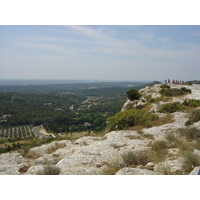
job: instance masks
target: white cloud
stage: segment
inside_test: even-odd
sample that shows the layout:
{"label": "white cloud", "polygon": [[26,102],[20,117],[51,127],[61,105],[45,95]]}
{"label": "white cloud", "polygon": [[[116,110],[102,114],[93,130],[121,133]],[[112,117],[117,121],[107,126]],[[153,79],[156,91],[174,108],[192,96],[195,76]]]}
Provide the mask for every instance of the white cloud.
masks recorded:
{"label": "white cloud", "polygon": [[154,39],[154,34],[150,33],[140,33],[142,34],[138,34],[137,37],[150,41],[152,41],[153,37]]}
{"label": "white cloud", "polygon": [[90,38],[99,39],[105,39],[103,40],[107,39],[107,36],[103,34],[103,30],[106,29],[101,27],[97,29],[92,29],[84,26],[80,26],[70,25],[65,27],[67,27],[67,28],[76,31],[74,32],[85,36],[86,36]]}
{"label": "white cloud", "polygon": [[171,39],[167,37],[164,37],[157,39],[162,42],[164,44],[169,44],[169,43]]}
{"label": "white cloud", "polygon": [[[156,65],[162,69],[163,66],[169,65],[168,69],[172,69],[170,66],[175,66],[173,62],[178,61],[182,66],[186,66],[185,61],[200,61],[199,53],[200,51],[200,46],[193,43],[182,43],[176,44],[176,49],[171,46],[165,49],[154,45],[154,43],[159,41],[166,45],[170,44],[170,38],[166,37],[155,38],[153,33],[139,35],[140,38],[126,39],[119,37],[116,30],[109,28],[108,33],[106,28],[97,27],[97,29],[93,29],[89,27],[79,26],[66,26],[67,29],[62,32],[62,37],[51,37],[43,36],[39,37],[33,36],[16,38],[12,40],[16,46],[28,52],[29,56],[21,54],[20,59],[16,58],[16,62],[12,63],[22,63],[26,65],[36,66],[40,66],[40,70],[47,66],[51,66],[51,73],[46,75],[60,77],[69,76],[73,78],[83,75],[89,79],[89,76],[96,78],[100,75],[104,78],[106,72],[109,80],[109,77],[112,73],[119,79],[122,74],[125,76],[128,70],[132,73],[140,71],[141,77],[145,70],[145,66],[151,68],[155,68]],[[40,55],[32,55],[32,51],[29,49],[41,50]],[[141,38],[151,41],[150,43],[141,41]],[[47,68],[45,68],[44,72],[48,72]],[[149,70],[146,76],[151,73]],[[123,73],[119,70],[125,70]],[[50,54],[45,53],[50,51]],[[34,76],[37,76],[36,71]],[[43,56],[52,54],[50,56]],[[72,34],[66,34],[70,32]]]}

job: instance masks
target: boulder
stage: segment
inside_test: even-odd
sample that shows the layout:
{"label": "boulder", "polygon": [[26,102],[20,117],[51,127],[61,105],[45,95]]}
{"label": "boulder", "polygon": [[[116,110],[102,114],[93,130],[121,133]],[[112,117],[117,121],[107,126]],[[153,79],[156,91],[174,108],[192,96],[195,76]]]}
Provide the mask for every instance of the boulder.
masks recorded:
{"label": "boulder", "polygon": [[37,175],[38,172],[42,170],[43,170],[44,166],[45,165],[37,165],[33,166],[29,167],[29,168],[25,174],[28,175]]}
{"label": "boulder", "polygon": [[6,153],[0,154],[0,175],[18,175],[20,174],[19,169],[23,167],[22,165],[28,161],[19,153],[17,152],[8,152],[10,153]]}
{"label": "boulder", "polygon": [[132,100],[128,99],[123,106],[121,110],[122,112],[127,109],[132,107],[132,106],[136,104],[136,102],[134,101],[130,101]]}
{"label": "boulder", "polygon": [[155,171],[165,174],[166,170],[167,170],[169,174],[181,174],[183,172],[182,168],[184,161],[185,160],[181,157],[170,157],[165,160],[166,161],[161,162],[154,167],[154,171]]}
{"label": "boulder", "polygon": [[200,167],[195,167],[190,173],[189,175],[200,175]]}
{"label": "boulder", "polygon": [[115,174],[118,175],[159,175],[159,173],[155,172],[154,172],[150,170],[135,168],[130,168],[126,167],[126,168],[121,169]]}
{"label": "boulder", "polygon": [[199,157],[200,159],[200,150],[195,149],[193,152],[193,154]]}

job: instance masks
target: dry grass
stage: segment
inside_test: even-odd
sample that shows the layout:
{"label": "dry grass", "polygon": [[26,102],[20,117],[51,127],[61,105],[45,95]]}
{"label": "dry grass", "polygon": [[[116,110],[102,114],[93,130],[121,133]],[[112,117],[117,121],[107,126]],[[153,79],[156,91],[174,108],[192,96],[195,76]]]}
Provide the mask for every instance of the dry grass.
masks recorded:
{"label": "dry grass", "polygon": [[140,136],[131,135],[125,136],[126,138],[131,139],[141,139],[139,140],[146,139],[152,139],[153,141],[154,137],[154,136],[150,134],[144,133],[144,131],[142,131],[143,127],[141,126],[135,126],[134,129],[131,129],[137,131],[139,135]]}
{"label": "dry grass", "polygon": [[30,159],[36,159],[40,157],[41,155],[35,152],[36,151],[31,151],[31,146],[29,145],[23,147],[21,147],[23,148],[17,151],[24,157]]}
{"label": "dry grass", "polygon": [[59,168],[55,166],[47,165],[46,167],[45,165],[43,169],[38,171],[37,174],[38,175],[59,175],[60,173],[60,168]]}
{"label": "dry grass", "polygon": [[183,166],[183,169],[185,173],[190,173],[193,169],[195,167],[200,165],[200,157],[190,152],[187,152],[184,157],[185,159]]}
{"label": "dry grass", "polygon": [[159,120],[153,121],[151,124],[151,126],[160,126],[166,124],[172,123],[175,122],[175,121],[172,115],[170,114],[165,115],[167,116],[161,117],[160,116]]}
{"label": "dry grass", "polygon": [[126,130],[129,130],[140,131],[144,128],[146,128],[144,126],[140,125],[135,125],[137,126],[130,127]]}
{"label": "dry grass", "polygon": [[169,166],[162,166],[159,170],[160,173],[164,175],[182,175],[182,172],[178,171],[176,172],[172,172]]}
{"label": "dry grass", "polygon": [[136,131],[138,132],[138,135],[139,133],[141,137],[139,138],[144,139],[150,139],[154,140],[154,136],[150,134],[146,133],[143,132],[145,131],[140,130]]}
{"label": "dry grass", "polygon": [[166,167],[164,166],[160,168],[160,172],[164,175],[172,175],[170,168],[171,167]]}
{"label": "dry grass", "polygon": [[166,124],[172,123],[175,122],[174,118],[171,114],[167,114],[163,117],[161,117],[157,120],[149,122],[151,123],[147,125],[138,125],[131,127],[130,126],[127,130],[141,131],[143,128],[149,128],[155,126],[160,126]]}
{"label": "dry grass", "polygon": [[121,168],[113,164],[105,163],[106,167],[102,172],[101,175],[114,175],[118,172],[116,171],[119,171]]}
{"label": "dry grass", "polygon": [[200,138],[200,129],[198,129],[194,127],[191,127],[187,128],[183,128],[179,129],[179,134],[186,137],[188,140],[198,140],[196,139]]}
{"label": "dry grass", "polygon": [[141,109],[147,111],[149,112],[153,106],[152,104],[147,104]]}
{"label": "dry grass", "polygon": [[196,148],[194,149],[199,149],[200,151],[200,139],[197,139],[194,147]]}
{"label": "dry grass", "polygon": [[40,157],[41,155],[37,153],[34,151],[28,150],[30,151],[26,152],[23,150],[19,151],[19,154],[20,152],[22,156],[29,159],[34,159],[34,160]]}
{"label": "dry grass", "polygon": [[149,162],[151,162],[151,158],[149,153],[147,151],[139,152],[135,152],[130,151],[123,153],[121,156],[124,162],[125,166],[130,167],[130,166],[133,167],[140,165],[144,166],[145,165]]}
{"label": "dry grass", "polygon": [[50,154],[61,148],[67,147],[65,146],[67,145],[63,143],[59,143],[57,142],[53,144],[55,145],[53,146],[48,148],[46,153],[49,154]]}
{"label": "dry grass", "polygon": [[183,128],[178,130],[178,134],[177,138],[173,133],[168,134],[166,137],[167,140],[170,148],[179,148],[180,151],[179,152],[177,156],[182,157],[186,160],[184,161],[182,169],[184,173],[187,174],[191,172],[195,166],[199,166],[200,164],[200,157],[192,153],[194,150],[195,149],[200,149],[200,143],[199,134],[199,130],[197,130],[193,128]]}

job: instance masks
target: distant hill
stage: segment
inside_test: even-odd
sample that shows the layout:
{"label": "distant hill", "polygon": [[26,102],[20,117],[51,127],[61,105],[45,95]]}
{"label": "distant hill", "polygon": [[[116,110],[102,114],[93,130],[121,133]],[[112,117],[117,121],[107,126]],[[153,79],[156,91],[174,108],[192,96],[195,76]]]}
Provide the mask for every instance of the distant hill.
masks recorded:
{"label": "distant hill", "polygon": [[50,81],[48,82],[42,81],[36,82],[38,81],[29,81],[31,82],[25,81],[2,81],[1,79],[0,84],[0,92],[47,92],[61,90],[67,90],[86,89],[99,88],[118,87],[137,87],[137,89],[140,89],[146,86],[147,82],[134,82],[136,81],[130,82],[71,82],[63,81],[58,82],[54,81],[55,82]]}

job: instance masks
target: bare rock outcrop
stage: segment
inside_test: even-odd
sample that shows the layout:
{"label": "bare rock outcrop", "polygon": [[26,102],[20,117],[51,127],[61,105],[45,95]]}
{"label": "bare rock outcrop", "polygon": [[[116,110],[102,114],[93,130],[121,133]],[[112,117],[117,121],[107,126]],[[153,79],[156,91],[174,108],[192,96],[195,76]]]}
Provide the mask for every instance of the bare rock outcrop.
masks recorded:
{"label": "bare rock outcrop", "polygon": [[20,153],[14,152],[12,153],[6,153],[0,154],[0,174],[3,175],[19,175],[20,173],[20,169],[24,167],[25,165],[29,165],[28,162],[28,160],[23,157]]}
{"label": "bare rock outcrop", "polygon": [[[151,144],[156,141],[165,140],[168,133],[174,133],[179,129],[185,127],[185,123],[188,119],[188,113],[184,112],[176,112],[169,115],[175,120],[171,123],[167,123],[159,126],[155,126],[148,128],[144,128],[138,131],[130,130],[113,131],[106,134],[102,137],[95,137],[89,136],[80,138],[74,141],[65,140],[61,141],[57,141],[30,149],[29,153],[36,155],[28,158],[27,157],[17,152],[4,153],[0,155],[0,174],[25,174],[27,175],[36,174],[47,165],[54,166],[60,169],[60,175],[101,175],[104,171],[110,167],[114,171],[113,173],[117,175],[154,175],[163,174],[164,169],[173,174],[181,174],[183,169],[184,158],[180,156],[178,147],[169,147],[166,159],[161,162],[151,162],[151,160],[141,166],[140,165],[128,167],[123,159],[122,155],[127,152],[139,153],[142,152],[148,152],[151,148]],[[160,84],[149,87],[149,86],[139,91],[144,95],[139,101],[132,101],[128,100],[123,106],[123,110],[130,106],[134,106],[143,105],[146,101],[145,97],[151,95],[152,98],[160,97]],[[198,84],[193,86],[186,86],[192,90],[192,93],[180,98],[177,96],[175,100],[182,100],[193,98],[200,99],[200,87]],[[199,171],[199,167],[193,170],[190,174],[197,174]],[[195,149],[193,154],[200,155],[200,150]],[[199,128],[200,126],[200,122],[196,122],[193,126]],[[153,104],[153,110],[156,111],[158,104]],[[162,117],[167,114],[157,113]],[[172,86],[175,87],[182,87],[180,86]]]}
{"label": "bare rock outcrop", "polygon": [[155,172],[154,172],[150,170],[135,168],[124,168],[120,170],[115,174],[118,175],[159,175],[159,173]]}

